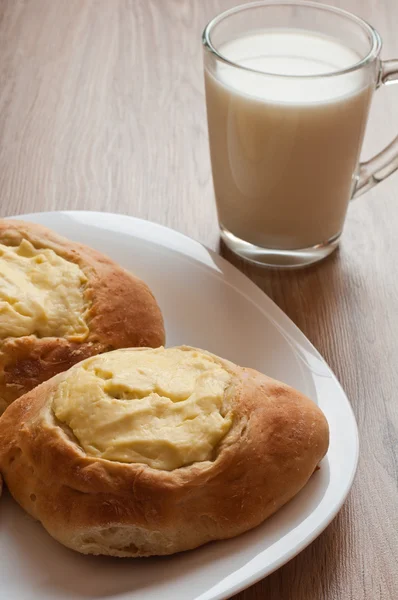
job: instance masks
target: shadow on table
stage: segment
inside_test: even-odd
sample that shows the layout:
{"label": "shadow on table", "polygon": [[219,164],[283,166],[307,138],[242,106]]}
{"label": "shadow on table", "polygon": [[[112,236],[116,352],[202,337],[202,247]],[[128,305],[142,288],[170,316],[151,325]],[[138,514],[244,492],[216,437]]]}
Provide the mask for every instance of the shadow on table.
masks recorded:
{"label": "shadow on table", "polygon": [[[245,274],[273,300],[293,321],[324,356],[332,368],[339,375],[341,355],[335,351],[338,345],[339,352],[348,350],[348,344],[343,344],[350,335],[356,336],[356,315],[369,315],[379,300],[375,295],[377,273],[374,274],[371,288],[365,276],[365,272],[351,255],[350,257],[339,249],[323,261],[305,268],[292,270],[266,268],[250,264],[233,253],[220,241],[220,254]],[[373,335],[370,330],[363,335]],[[336,336],[337,329],[341,336]]]}

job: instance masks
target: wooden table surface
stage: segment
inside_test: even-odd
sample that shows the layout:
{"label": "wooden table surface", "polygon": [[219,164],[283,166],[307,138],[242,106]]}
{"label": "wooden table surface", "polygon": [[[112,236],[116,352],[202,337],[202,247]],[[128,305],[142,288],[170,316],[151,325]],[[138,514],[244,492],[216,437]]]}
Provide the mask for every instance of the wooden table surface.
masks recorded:
{"label": "wooden table surface", "polygon": [[[218,248],[218,233],[212,188],[205,114],[200,36],[205,23],[218,12],[237,3],[231,0],[0,0],[0,174],[1,216],[36,211],[64,209],[93,209],[124,213],[160,222],[187,234],[213,248]],[[228,259],[249,275],[290,317],[328,360],[351,400],[359,425],[361,444],[359,471],[350,496],[337,518],[316,541],[291,562],[261,582],[237,596],[235,600],[357,600],[398,599],[398,178],[397,174],[351,205],[340,250],[323,264],[293,273],[249,268],[223,250]],[[358,13],[376,27],[384,39],[383,58],[398,57],[398,3],[394,0],[342,0],[334,4]],[[365,158],[381,148],[398,129],[398,85],[377,92],[364,148]]]}

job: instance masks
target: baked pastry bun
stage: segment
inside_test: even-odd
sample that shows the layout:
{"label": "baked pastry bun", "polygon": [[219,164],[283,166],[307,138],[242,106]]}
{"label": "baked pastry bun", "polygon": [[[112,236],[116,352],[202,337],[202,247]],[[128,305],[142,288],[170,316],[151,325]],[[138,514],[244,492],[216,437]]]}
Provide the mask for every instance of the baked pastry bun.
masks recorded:
{"label": "baked pastry bun", "polygon": [[0,470],[13,497],[31,515],[42,523],[50,535],[66,546],[84,554],[101,554],[122,557],[165,555],[193,548],[213,540],[233,537],[256,526],[290,500],[307,482],[328,449],[328,423],[317,405],[297,391],[256,371],[240,367],[204,351],[187,347],[165,349],[123,349],[89,358],[31,391],[10,406],[0,420]]}
{"label": "baked pastry bun", "polygon": [[98,252],[86,246],[72,242],[39,225],[15,220],[0,220],[0,413],[13,401],[37,385],[85,358],[112,349],[137,346],[156,347],[164,344],[164,327],[160,309],[146,284]]}

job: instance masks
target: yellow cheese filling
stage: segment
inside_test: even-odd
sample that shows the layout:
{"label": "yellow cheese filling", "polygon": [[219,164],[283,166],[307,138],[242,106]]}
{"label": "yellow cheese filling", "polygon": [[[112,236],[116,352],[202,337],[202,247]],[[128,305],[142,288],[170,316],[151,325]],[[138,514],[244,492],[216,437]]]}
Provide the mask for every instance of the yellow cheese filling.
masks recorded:
{"label": "yellow cheese filling", "polygon": [[83,341],[89,332],[84,316],[87,308],[83,293],[87,279],[79,266],[60,257],[52,249],[36,249],[28,240],[23,240],[19,246],[12,247],[0,244],[0,339],[11,337],[20,337],[34,334],[39,337],[64,337],[72,341]]}
{"label": "yellow cheese filling", "polygon": [[115,351],[88,359],[72,370],[65,380],[59,385],[54,395],[52,407],[57,420],[68,426],[87,455],[114,461],[130,463],[144,463],[155,469],[172,470],[194,462],[211,460],[215,447],[227,433],[231,425],[232,416],[228,406],[228,389],[232,376],[210,356],[197,350],[172,348],[168,349],[159,348],[140,350],[132,349]]}

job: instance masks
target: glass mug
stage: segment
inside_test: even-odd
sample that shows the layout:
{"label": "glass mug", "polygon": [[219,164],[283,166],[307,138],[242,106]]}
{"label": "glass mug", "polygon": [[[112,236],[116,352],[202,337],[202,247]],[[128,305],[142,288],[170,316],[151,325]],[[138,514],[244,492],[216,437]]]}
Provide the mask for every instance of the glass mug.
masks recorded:
{"label": "glass mug", "polygon": [[378,155],[364,163],[358,162],[373,92],[382,84],[398,80],[398,60],[380,61],[381,39],[377,32],[362,19],[343,10],[313,2],[264,2],[260,1],[236,7],[219,15],[208,24],[203,34],[206,100],[213,181],[222,240],[235,253],[253,262],[269,266],[296,267],[311,264],[329,255],[338,245],[350,199],[369,189],[398,169],[398,137]]}

